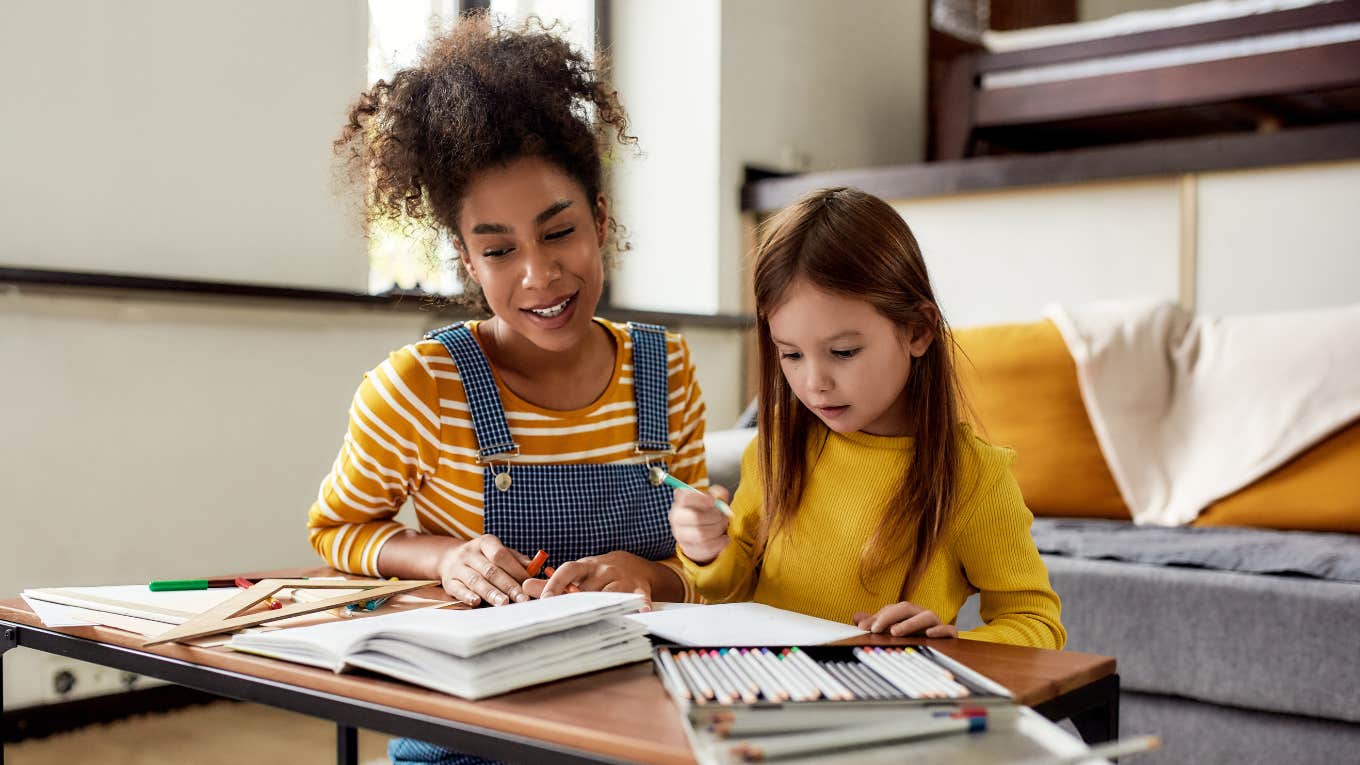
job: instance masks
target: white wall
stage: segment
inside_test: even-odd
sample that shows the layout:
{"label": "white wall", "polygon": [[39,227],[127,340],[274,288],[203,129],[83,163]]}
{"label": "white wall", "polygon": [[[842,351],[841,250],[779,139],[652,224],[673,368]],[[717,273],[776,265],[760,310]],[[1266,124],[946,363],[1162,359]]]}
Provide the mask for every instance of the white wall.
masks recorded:
{"label": "white wall", "polygon": [[[26,587],[125,583],[219,574],[233,571],[320,564],[306,541],[306,512],[344,437],[349,402],[364,372],[380,363],[389,351],[414,340],[436,321],[417,314],[274,307],[244,302],[230,305],[26,294],[11,290],[0,294],[0,454],[0,516],[7,545],[0,559],[0,591],[10,596]],[[29,656],[5,657],[6,705],[33,703],[49,683]]]}
{"label": "white wall", "polygon": [[1357,223],[1360,195],[1360,160],[1269,169],[1205,174],[1198,179],[1197,259],[1198,263],[1197,307],[1210,314],[1249,313],[1331,306],[1360,302],[1360,228]]}
{"label": "white wall", "polygon": [[[333,192],[330,145],[366,78],[367,12],[364,0],[244,0],[224,5],[157,0],[110,4],[101,0],[8,0],[0,5],[0,66],[8,73],[5,118],[0,125],[0,265],[243,281],[364,291],[368,269],[360,229]],[[433,322],[408,314],[235,303],[51,295],[0,288],[0,539],[0,592],[11,595],[28,586],[107,583],[315,563],[304,530],[306,510],[345,430],[347,404],[363,372]],[[5,657],[6,706],[51,700],[49,662],[21,650]]]}
{"label": "white wall", "polygon": [[903,200],[894,204],[917,236],[944,314],[953,326],[1038,320],[1048,302],[1070,302],[1154,296],[1174,300],[1178,297],[1179,243],[1179,181],[1171,178],[1113,183],[1098,183]]}
{"label": "white wall", "polygon": [[5,116],[0,126],[0,264],[364,290],[367,269],[359,227],[347,218],[331,188],[330,142],[338,133],[347,107],[366,82],[367,12],[364,0],[239,0],[215,4],[162,0],[111,3],[100,0],[7,0],[0,4],[0,71],[6,72]]}
{"label": "white wall", "polygon": [[718,0],[696,0],[682,4],[658,0],[611,3],[613,80],[631,120],[630,133],[639,137],[639,150],[616,147],[612,193],[617,217],[627,229],[632,250],[624,253],[612,277],[611,300],[617,305],[651,310],[714,313],[719,307],[716,286],[720,279],[717,256],[720,208],[713,194],[719,179],[719,69],[720,17]]}
{"label": "white wall", "polygon": [[635,0],[612,4],[614,77],[646,154],[642,160],[624,158],[615,191],[617,209],[632,233],[635,250],[626,256],[613,284],[618,304],[666,310],[736,313],[742,311],[742,253],[739,195],[746,163],[790,171],[822,170],[917,161],[924,153],[924,78],[926,10],[924,0],[860,0],[851,4],[804,0],[744,0],[740,2]]}
{"label": "white wall", "polygon": [[927,16],[925,0],[857,0],[851,4],[816,0],[745,0],[723,3],[721,179],[718,194],[721,210],[719,303],[725,311],[741,311],[744,258],[739,205],[744,166],[749,164],[789,171],[819,171],[922,161],[925,147],[925,77]]}
{"label": "white wall", "polygon": [[[1308,309],[1360,302],[1360,231],[1355,224],[1356,199],[1360,197],[1360,160],[1195,174],[1186,187],[1181,176],[1057,186],[901,200],[893,204],[916,233],[944,312],[953,326],[1037,320],[1050,302],[1080,303],[1131,298],[1189,299],[1199,314],[1222,315]],[[1194,282],[1181,284],[1185,273]]]}

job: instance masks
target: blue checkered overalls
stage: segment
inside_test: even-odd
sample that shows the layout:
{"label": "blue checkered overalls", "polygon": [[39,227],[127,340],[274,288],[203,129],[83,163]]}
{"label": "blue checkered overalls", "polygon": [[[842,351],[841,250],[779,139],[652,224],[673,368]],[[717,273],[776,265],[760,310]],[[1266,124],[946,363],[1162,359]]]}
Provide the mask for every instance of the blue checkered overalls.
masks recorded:
{"label": "blue checkered overalls", "polygon": [[[637,426],[636,455],[652,458],[638,464],[526,464],[515,461],[520,449],[513,441],[490,367],[470,328],[460,323],[427,334],[443,344],[455,362],[464,388],[478,444],[478,460],[483,466],[484,533],[495,535],[508,547],[530,556],[540,548],[549,552],[548,564],[555,567],[572,560],[618,550],[656,561],[674,556],[675,542],[667,519],[673,491],[648,481],[649,465],[665,467],[674,451],[669,441],[667,354],[664,326],[629,323],[632,346],[632,373]],[[389,745],[389,755],[396,764],[419,763],[445,765],[472,765],[489,761],[410,739],[394,739]]]}

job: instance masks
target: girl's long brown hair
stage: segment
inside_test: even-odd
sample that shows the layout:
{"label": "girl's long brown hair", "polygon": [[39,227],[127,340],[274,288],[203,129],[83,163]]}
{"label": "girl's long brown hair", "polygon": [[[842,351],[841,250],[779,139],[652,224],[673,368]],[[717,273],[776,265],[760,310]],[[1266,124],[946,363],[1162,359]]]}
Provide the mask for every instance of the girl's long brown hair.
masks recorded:
{"label": "girl's long brown hair", "polygon": [[934,339],[922,357],[913,360],[905,390],[912,405],[914,452],[896,496],[883,511],[883,519],[861,552],[860,580],[867,583],[867,573],[910,553],[908,572],[900,593],[905,600],[939,543],[944,523],[957,494],[958,440],[957,382],[952,362],[952,338],[936,302],[921,251],[909,227],[893,208],[878,198],[851,188],[833,188],[809,193],[764,224],[755,253],[754,287],[756,304],[760,373],[759,410],[759,467],[763,485],[763,505],[758,550],[763,551],[770,537],[791,522],[802,497],[810,460],[815,458],[817,444],[809,444],[816,418],[796,397],[781,370],[779,353],[770,337],[769,318],[794,283],[802,278],[821,289],[868,302],[907,336],[923,326],[934,331]]}

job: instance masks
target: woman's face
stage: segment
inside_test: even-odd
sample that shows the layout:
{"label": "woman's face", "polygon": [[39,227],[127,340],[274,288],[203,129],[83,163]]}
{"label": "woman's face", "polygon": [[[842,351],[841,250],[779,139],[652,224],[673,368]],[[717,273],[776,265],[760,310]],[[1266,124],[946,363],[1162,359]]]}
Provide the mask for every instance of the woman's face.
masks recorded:
{"label": "woman's face", "polygon": [[472,181],[463,199],[458,229],[465,248],[460,254],[465,268],[484,293],[492,312],[512,331],[544,350],[565,352],[583,343],[591,331],[592,318],[602,293],[604,274],[601,246],[606,233],[607,211],[603,195],[590,204],[581,185],[553,162],[531,155],[482,172]]}

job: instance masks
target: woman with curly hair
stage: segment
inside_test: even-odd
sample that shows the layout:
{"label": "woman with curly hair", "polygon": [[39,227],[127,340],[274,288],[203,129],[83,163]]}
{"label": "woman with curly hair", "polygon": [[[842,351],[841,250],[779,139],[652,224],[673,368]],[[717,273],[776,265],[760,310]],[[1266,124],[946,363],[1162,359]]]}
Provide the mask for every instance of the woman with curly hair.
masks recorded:
{"label": "woman with curly hair", "polygon": [[[365,188],[367,222],[399,223],[415,236],[448,236],[454,246],[466,295],[490,317],[442,328],[396,351],[364,377],[350,409],[348,434],[309,514],[310,542],[329,565],[368,576],[438,579],[450,595],[470,605],[499,605],[581,589],[637,592],[665,602],[692,598],[667,520],[672,491],[656,482],[662,469],[699,488],[708,486],[703,446],[704,408],[686,342],[656,325],[614,323],[593,317],[603,289],[606,251],[615,228],[602,187],[602,154],[615,142],[634,143],[617,96],[584,56],[540,25],[508,30],[475,15],[432,43],[419,62],[362,93],[334,147],[348,178]],[[529,576],[530,556],[542,549],[554,571],[546,581]],[[393,519],[404,502],[411,500],[421,529],[408,529]],[[411,742],[396,742],[393,759],[411,761]],[[436,751],[438,762],[476,761]]]}

